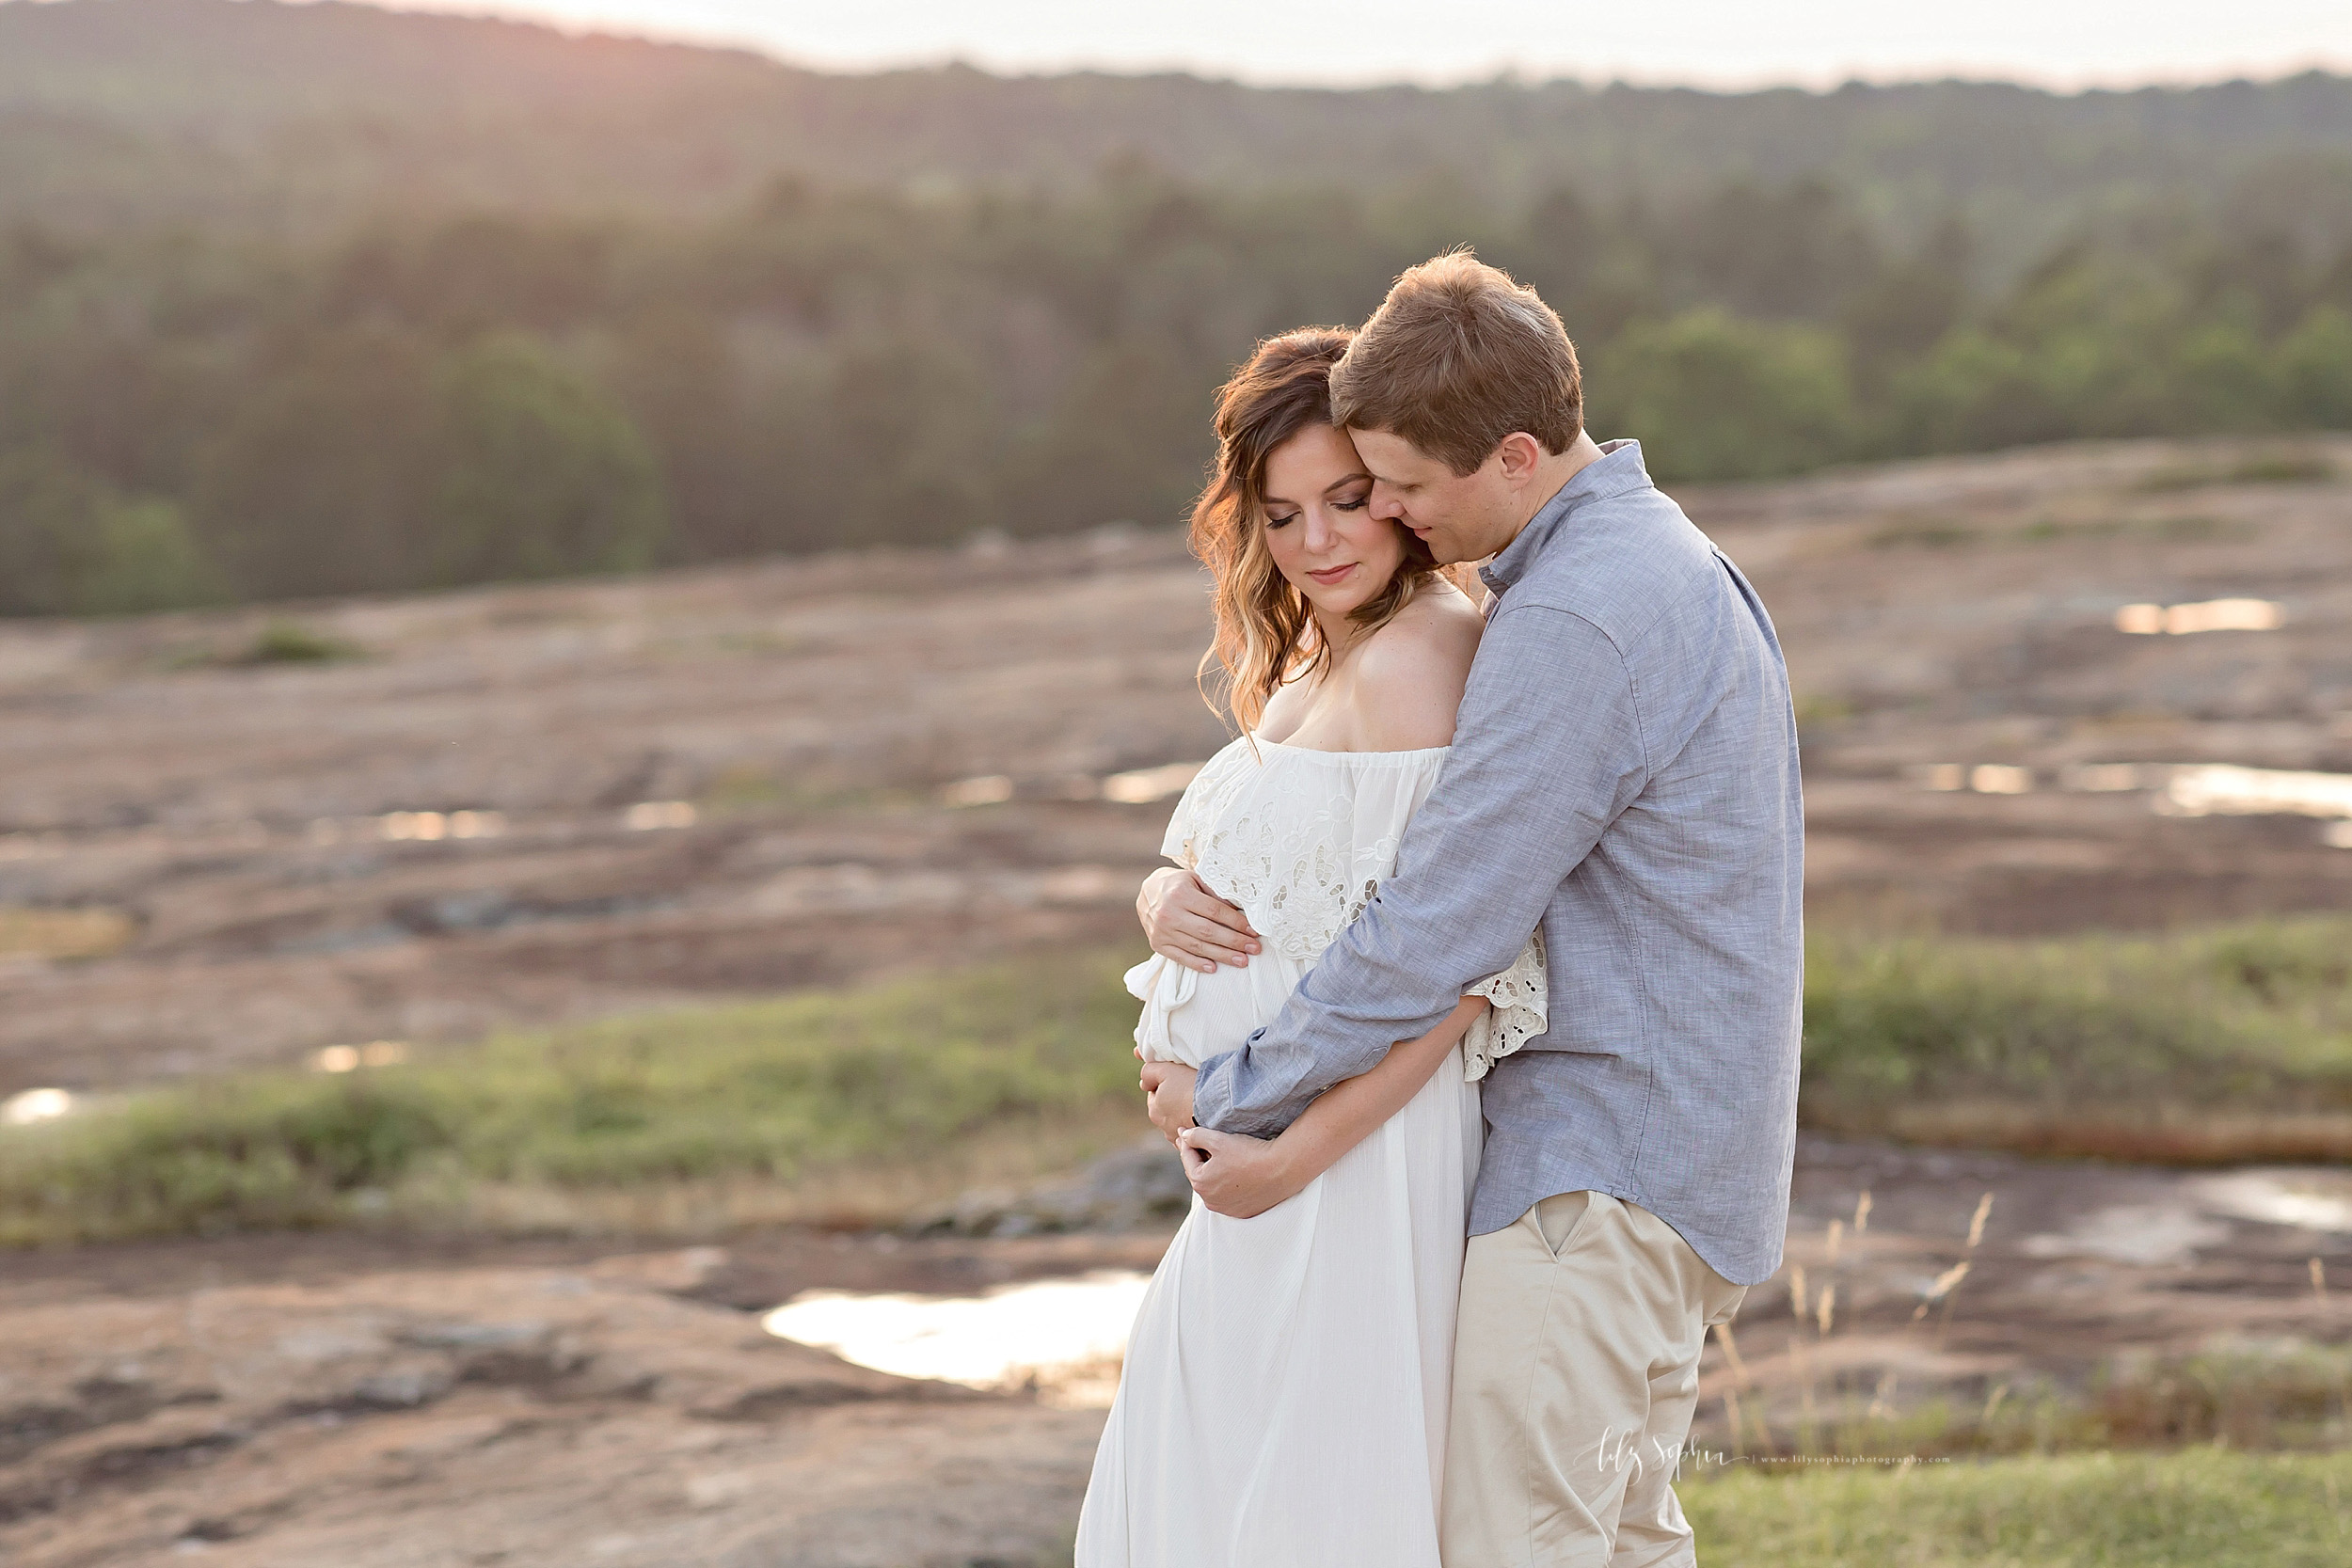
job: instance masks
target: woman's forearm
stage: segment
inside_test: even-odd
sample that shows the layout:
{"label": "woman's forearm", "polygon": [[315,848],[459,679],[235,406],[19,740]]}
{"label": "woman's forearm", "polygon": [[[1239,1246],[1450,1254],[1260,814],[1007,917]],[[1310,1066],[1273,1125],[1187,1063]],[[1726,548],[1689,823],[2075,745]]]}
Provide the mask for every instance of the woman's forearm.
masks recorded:
{"label": "woman's forearm", "polygon": [[1489,1004],[1482,997],[1468,997],[1434,1029],[1419,1038],[1395,1045],[1375,1069],[1327,1089],[1275,1142],[1275,1148],[1300,1188],[1325,1170],[1401,1109],[1418,1093]]}

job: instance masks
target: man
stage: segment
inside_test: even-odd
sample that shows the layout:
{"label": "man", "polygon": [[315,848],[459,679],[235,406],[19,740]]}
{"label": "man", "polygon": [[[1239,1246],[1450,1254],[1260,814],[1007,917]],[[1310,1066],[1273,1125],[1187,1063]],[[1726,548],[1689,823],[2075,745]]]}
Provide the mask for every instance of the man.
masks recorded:
{"label": "man", "polygon": [[[1496,1064],[1481,1087],[1487,1135],[1470,1220],[1442,1505],[1447,1568],[1692,1565],[1692,1536],[1670,1485],[1692,1418],[1704,1337],[1780,1264],[1793,1144],[1801,1000],[1801,816],[1796,735],[1784,661],[1768,616],[1742,576],[1647,478],[1635,442],[1595,443],[1583,431],[1580,366],[1559,318],[1531,291],[1460,252],[1406,272],[1331,374],[1333,405],[1374,479],[1373,513],[1410,528],[1443,563],[1487,560],[1488,618],[1442,778],[1411,822],[1393,874],[1265,1030],[1198,1071],[1147,1069],[1154,1118],[1222,1159],[1247,1160],[1321,1093],[1426,1030],[1540,930],[1549,963],[1549,1031]],[[1155,949],[1196,967],[1244,961],[1255,938],[1241,912],[1172,867],[1148,881],[1139,901]]]}

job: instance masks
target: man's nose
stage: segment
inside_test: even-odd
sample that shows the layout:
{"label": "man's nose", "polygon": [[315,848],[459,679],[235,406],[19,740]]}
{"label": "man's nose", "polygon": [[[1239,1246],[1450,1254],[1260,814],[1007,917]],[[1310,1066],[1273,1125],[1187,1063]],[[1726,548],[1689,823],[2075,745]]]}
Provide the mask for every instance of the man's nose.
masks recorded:
{"label": "man's nose", "polygon": [[1375,481],[1370,496],[1369,514],[1376,520],[1393,522],[1400,520],[1405,515],[1404,505],[1397,496]]}

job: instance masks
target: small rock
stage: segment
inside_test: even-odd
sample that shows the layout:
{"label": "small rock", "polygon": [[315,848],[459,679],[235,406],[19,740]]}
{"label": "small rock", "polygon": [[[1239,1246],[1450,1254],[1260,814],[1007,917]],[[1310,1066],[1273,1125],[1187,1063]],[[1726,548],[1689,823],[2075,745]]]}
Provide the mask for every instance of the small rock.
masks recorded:
{"label": "small rock", "polygon": [[1180,1219],[1189,1209],[1193,1196],[1178,1155],[1155,1135],[1149,1140],[1100,1158],[1075,1176],[1039,1185],[1024,1193],[977,1188],[960,1196],[953,1204],[919,1218],[911,1228],[918,1234],[946,1234],[1004,1238],[1050,1233],[1136,1230]]}
{"label": "small rock", "polygon": [[408,1330],[400,1337],[418,1348],[469,1350],[502,1350],[533,1343],[548,1336],[548,1328],[545,1322],[528,1321],[503,1323],[458,1323],[424,1325]]}
{"label": "small rock", "polygon": [[588,1270],[590,1277],[601,1283],[624,1283],[670,1293],[686,1293],[699,1289],[730,1259],[723,1248],[705,1245],[660,1253],[628,1255],[603,1259]]}

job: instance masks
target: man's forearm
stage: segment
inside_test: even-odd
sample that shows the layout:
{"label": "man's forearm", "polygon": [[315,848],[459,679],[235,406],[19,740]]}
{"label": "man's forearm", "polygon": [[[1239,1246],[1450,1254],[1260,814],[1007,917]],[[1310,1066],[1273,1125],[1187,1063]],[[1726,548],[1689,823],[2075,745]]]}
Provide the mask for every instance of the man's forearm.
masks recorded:
{"label": "man's forearm", "polygon": [[1240,1048],[1204,1061],[1195,1086],[1193,1111],[1195,1122],[1214,1130],[1259,1138],[1273,1138],[1284,1132],[1325,1089],[1353,1074],[1340,1071],[1327,1079],[1298,1072],[1268,1071],[1264,1063],[1253,1059],[1257,1043],[1267,1032],[1262,1029]]}
{"label": "man's forearm", "polygon": [[1281,1136],[1281,1147],[1289,1150],[1293,1167],[1310,1179],[1330,1166],[1414,1098],[1466,1034],[1473,1021],[1489,1006],[1483,997],[1471,997],[1459,1004],[1436,1028],[1415,1039],[1398,1042],[1367,1072],[1343,1080],[1317,1097]]}
{"label": "man's forearm", "polygon": [[1403,1007],[1406,1024],[1378,1037],[1357,1030],[1308,1027],[1312,1022],[1350,1016],[1354,1009],[1323,994],[1316,984],[1320,968],[1300,984],[1271,1027],[1259,1029],[1239,1049],[1204,1060],[1194,1086],[1193,1112],[1199,1125],[1255,1137],[1273,1137],[1282,1132],[1321,1095],[1338,1084],[1374,1069],[1385,1057],[1392,1039],[1418,1037],[1436,1026],[1457,1003],[1462,990],[1435,976],[1393,976],[1408,983],[1376,1016],[1395,1018]]}
{"label": "man's forearm", "polygon": [[1279,1134],[1322,1091],[1377,1064],[1394,1042],[1424,1034],[1451,1010],[1467,989],[1512,964],[1564,879],[1577,868],[1609,822],[1638,795],[1648,770],[1630,678],[1615,645],[1588,621],[1540,608],[1496,615],[1473,669],[1453,750],[1442,775],[1406,830],[1396,865],[1358,920],[1333,942],[1273,1022],[1240,1048],[1204,1063],[1195,1093],[1196,1117],[1202,1126],[1260,1137]]}

